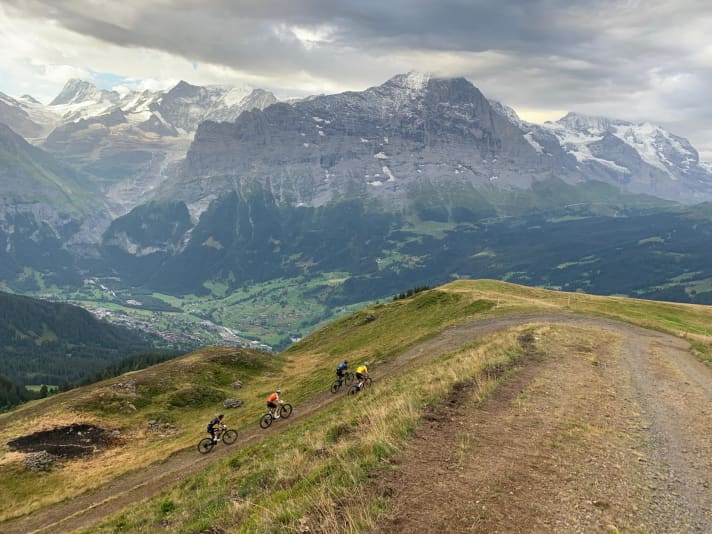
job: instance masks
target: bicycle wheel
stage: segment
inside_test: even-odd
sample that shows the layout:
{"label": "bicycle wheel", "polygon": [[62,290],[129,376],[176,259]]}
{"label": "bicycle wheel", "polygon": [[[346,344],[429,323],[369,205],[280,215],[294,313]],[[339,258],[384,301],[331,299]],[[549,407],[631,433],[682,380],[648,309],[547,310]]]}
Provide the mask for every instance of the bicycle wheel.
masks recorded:
{"label": "bicycle wheel", "polygon": [[353,382],[355,377],[354,373],[350,372],[349,372],[345,375],[344,379],[344,383],[345,381],[346,385],[351,385]]}
{"label": "bicycle wheel", "polygon": [[226,444],[230,444],[234,443],[237,439],[238,435],[237,431],[231,429],[225,431],[222,436],[222,441]]}
{"label": "bicycle wheel", "polygon": [[198,451],[202,454],[206,454],[210,452],[213,448],[215,444],[211,438],[204,438],[199,441],[198,447]]}
{"label": "bicycle wheel", "polygon": [[357,385],[352,385],[349,389],[347,393],[349,395],[355,395],[360,391]]}
{"label": "bicycle wheel", "polygon": [[372,386],[373,381],[372,381],[371,377],[366,377],[364,380],[364,388],[368,388],[368,387]]}
{"label": "bicycle wheel", "polygon": [[285,418],[283,419],[289,418],[292,412],[292,405],[287,403],[286,403],[281,406],[280,411],[280,417]]}
{"label": "bicycle wheel", "polygon": [[272,423],[273,419],[272,415],[269,413],[265,413],[261,418],[259,423],[261,428],[265,429],[269,427]]}
{"label": "bicycle wheel", "polygon": [[330,389],[331,393],[337,393],[340,389],[342,385],[342,382],[338,380],[337,380],[332,384]]}

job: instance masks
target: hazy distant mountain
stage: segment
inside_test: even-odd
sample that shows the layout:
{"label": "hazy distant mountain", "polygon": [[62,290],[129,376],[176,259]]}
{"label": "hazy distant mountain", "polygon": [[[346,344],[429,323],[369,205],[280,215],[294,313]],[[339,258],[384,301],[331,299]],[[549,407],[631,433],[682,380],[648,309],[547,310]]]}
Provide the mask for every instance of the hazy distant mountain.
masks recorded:
{"label": "hazy distant mountain", "polygon": [[70,270],[69,278],[77,278],[73,270],[74,260],[70,249],[75,246],[83,246],[97,240],[96,229],[108,226],[110,215],[90,178],[58,161],[54,157],[40,149],[31,145],[5,125],[0,124],[0,276],[4,279],[12,279],[27,266],[55,273],[61,279]]}
{"label": "hazy distant mountain", "polygon": [[19,99],[15,99],[0,92],[0,123],[4,124],[23,137],[30,139],[40,138],[46,135],[52,128],[55,120],[51,113],[42,113],[43,105],[27,95]]}
{"label": "hazy distant mountain", "polygon": [[500,112],[505,115],[525,133],[525,138],[539,151],[546,154],[554,142],[576,159],[578,169],[588,180],[598,180],[609,183],[629,192],[652,195],[661,198],[690,204],[710,200],[712,196],[712,166],[700,162],[698,152],[687,140],[650,123],[632,123],[627,121],[569,113],[558,121],[537,125],[522,121],[512,109],[499,103],[492,103]]}
{"label": "hazy distant mountain", "polygon": [[232,121],[245,110],[261,109],[276,102],[274,95],[261,89],[210,86],[200,87],[181,82],[168,91],[118,92],[99,89],[88,81],[73,79],[68,81],[60,93],[46,106],[28,96],[16,99],[0,94],[0,122],[67,162],[97,178],[97,186],[104,191],[115,212],[120,214],[135,206],[165,178],[165,171],[174,162],[183,158],[198,125],[205,120]]}

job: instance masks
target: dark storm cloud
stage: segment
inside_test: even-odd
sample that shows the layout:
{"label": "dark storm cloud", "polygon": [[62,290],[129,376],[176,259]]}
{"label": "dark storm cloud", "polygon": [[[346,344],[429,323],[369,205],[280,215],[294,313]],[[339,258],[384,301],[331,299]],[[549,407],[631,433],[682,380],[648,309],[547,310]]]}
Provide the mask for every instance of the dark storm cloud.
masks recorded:
{"label": "dark storm cloud", "polygon": [[[493,50],[519,54],[522,58],[555,54],[573,55],[600,62],[599,28],[581,22],[612,9],[621,2],[573,2],[562,0],[521,0],[517,2],[445,0],[438,1],[368,0],[349,2],[316,0],[298,1],[225,1],[211,2],[179,1],[154,3],[129,1],[120,3],[122,9],[102,9],[93,2],[74,0],[9,0],[17,9],[32,17],[51,19],[71,30],[122,46],[154,48],[202,61],[264,71],[313,69],[318,72],[333,67],[329,58],[332,54],[350,50],[361,50],[373,54],[407,50],[477,52]],[[332,29],[330,42],[308,49],[288,31],[291,26]]]}
{"label": "dark storm cloud", "polygon": [[[712,120],[712,108],[707,102],[712,80],[712,49],[708,49],[707,27],[712,27],[712,4],[703,0],[520,0],[516,1],[460,0],[370,0],[350,1],[328,0],[217,0],[213,2],[168,0],[152,2],[133,0],[102,4],[92,0],[3,0],[20,16],[54,23],[78,33],[120,46],[161,50],[193,61],[227,66],[244,72],[287,82],[290,76],[306,73],[315,79],[332,80],[357,88],[379,82],[396,72],[386,72],[395,64],[446,75],[465,75],[489,94],[518,107],[592,111],[608,109],[608,114],[635,115],[683,124],[685,110],[699,122],[701,116]],[[309,43],[309,31],[319,37]]]}

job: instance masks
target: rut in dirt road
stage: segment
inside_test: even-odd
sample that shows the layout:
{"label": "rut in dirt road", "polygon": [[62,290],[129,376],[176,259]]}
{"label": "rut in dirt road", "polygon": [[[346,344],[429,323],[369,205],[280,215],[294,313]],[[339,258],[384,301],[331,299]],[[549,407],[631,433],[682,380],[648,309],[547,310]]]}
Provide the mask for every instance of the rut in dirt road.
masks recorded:
{"label": "rut in dirt road", "polygon": [[[261,431],[257,428],[240,429],[237,443],[230,447],[219,447],[210,455],[201,456],[191,447],[175,454],[163,462],[120,477],[92,491],[36,511],[24,517],[0,523],[0,531],[5,533],[50,532],[66,532],[79,528],[90,526],[134,503],[155,495],[165,488],[196,473],[208,463],[227,458],[238,449],[252,445],[298,421],[315,413],[340,398],[325,391],[296,406],[293,417],[266,431]],[[415,361],[428,359],[458,348],[488,334],[529,323],[552,323],[614,329],[625,332],[647,332],[641,329],[620,324],[613,321],[556,313],[546,314],[525,314],[474,321],[447,329],[437,336],[421,343],[376,367],[372,376],[377,379],[412,365]]]}
{"label": "rut in dirt road", "polygon": [[478,389],[472,384],[468,395],[458,394],[459,403],[439,405],[436,416],[425,417],[408,448],[394,460],[396,467],[377,478],[375,493],[388,496],[394,510],[379,526],[379,532],[585,532],[634,531],[674,533],[712,532],[712,495],[708,488],[712,474],[712,448],[710,428],[712,421],[712,371],[690,356],[686,343],[674,337],[608,321],[590,321],[543,337],[545,357],[523,359],[520,369],[479,406],[473,399]]}

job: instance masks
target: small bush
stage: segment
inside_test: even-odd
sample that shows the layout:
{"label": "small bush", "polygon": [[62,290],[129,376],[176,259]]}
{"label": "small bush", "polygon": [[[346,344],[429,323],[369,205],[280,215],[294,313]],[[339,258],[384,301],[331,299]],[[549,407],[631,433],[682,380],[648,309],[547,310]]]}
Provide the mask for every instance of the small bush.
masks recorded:
{"label": "small bush", "polygon": [[175,511],[176,507],[175,503],[170,499],[164,499],[160,505],[160,509],[161,515],[165,516]]}

